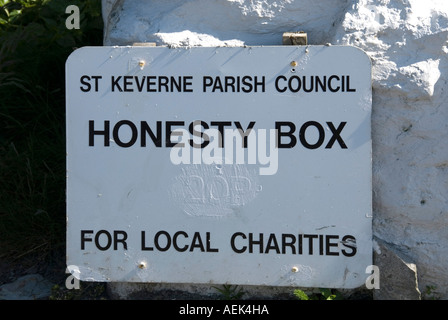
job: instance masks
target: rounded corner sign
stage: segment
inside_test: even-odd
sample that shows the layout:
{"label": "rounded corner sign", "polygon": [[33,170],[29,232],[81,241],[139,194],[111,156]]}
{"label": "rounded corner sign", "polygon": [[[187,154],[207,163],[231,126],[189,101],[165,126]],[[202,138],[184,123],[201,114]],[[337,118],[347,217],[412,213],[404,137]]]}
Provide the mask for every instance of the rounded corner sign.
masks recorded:
{"label": "rounded corner sign", "polygon": [[283,46],[271,47],[169,48],[165,47],[87,47],[72,54],[66,64],[67,194],[67,265],[76,266],[79,279],[88,281],[202,283],[345,288],[358,287],[366,281],[365,269],[372,264],[371,141],[370,125],[371,107],[371,62],[358,50],[341,46]]}

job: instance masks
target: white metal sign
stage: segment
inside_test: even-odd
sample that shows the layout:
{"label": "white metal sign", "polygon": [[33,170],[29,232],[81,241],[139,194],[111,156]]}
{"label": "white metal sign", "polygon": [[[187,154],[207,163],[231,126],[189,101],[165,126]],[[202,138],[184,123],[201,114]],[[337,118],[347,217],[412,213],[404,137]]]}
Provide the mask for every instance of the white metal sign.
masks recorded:
{"label": "white metal sign", "polygon": [[371,202],[371,67],[369,57],[358,48],[342,46],[276,46],[268,47],[171,48],[163,47],[87,47],[76,50],[68,59],[66,64],[67,130],[67,264],[75,267],[80,280],[102,281],[239,284],[257,285],[350,288],[363,285],[367,276],[364,271],[372,263]]}

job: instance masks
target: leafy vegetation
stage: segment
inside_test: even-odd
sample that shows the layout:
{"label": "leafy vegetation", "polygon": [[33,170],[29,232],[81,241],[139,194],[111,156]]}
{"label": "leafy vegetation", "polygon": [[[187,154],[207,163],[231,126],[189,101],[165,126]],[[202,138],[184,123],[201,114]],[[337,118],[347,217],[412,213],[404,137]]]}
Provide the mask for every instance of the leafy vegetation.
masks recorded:
{"label": "leafy vegetation", "polygon": [[314,293],[310,295],[304,292],[303,290],[297,289],[293,291],[295,297],[300,300],[342,300],[343,298],[342,296],[337,290],[325,288],[319,288],[320,293]]}
{"label": "leafy vegetation", "polygon": [[221,295],[221,300],[238,300],[242,298],[242,297],[245,293],[242,288],[241,288],[237,286],[223,284],[221,288],[219,287],[212,287],[215,288]]}
{"label": "leafy vegetation", "polygon": [[[10,1],[0,0],[0,235],[0,257],[17,259],[30,254],[38,254],[46,257],[55,250],[63,248],[65,244],[65,62],[69,54],[77,47],[89,45],[102,45],[102,31],[101,0],[22,0]],[[77,5],[80,10],[80,29],[67,29],[65,23],[68,16],[65,12],[67,5]]]}

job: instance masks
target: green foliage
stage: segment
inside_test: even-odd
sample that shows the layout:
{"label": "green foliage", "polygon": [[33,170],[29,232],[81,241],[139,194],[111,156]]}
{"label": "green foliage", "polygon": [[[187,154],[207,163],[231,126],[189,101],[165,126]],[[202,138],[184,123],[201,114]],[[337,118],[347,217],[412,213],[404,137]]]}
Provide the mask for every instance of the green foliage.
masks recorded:
{"label": "green foliage", "polygon": [[342,300],[342,296],[337,290],[325,288],[319,288],[320,293],[314,293],[310,295],[309,295],[302,290],[298,289],[294,290],[293,292],[295,297],[300,300]]}
{"label": "green foliage", "polygon": [[423,299],[426,300],[437,300],[441,299],[435,294],[437,287],[433,285],[427,285],[424,291],[423,292]]}
{"label": "green foliage", "polygon": [[[10,1],[0,0],[0,209],[0,257],[11,257],[18,258],[29,253],[39,252],[46,255],[56,248],[61,248],[65,241],[65,61],[74,48],[89,45],[102,45],[101,0],[30,0]],[[69,15],[65,13],[66,7],[71,4],[78,5],[80,12],[80,29],[66,29],[65,21]]]}
{"label": "green foliage", "polygon": [[297,299],[302,300],[311,300],[308,294],[306,294],[303,290],[297,289],[293,291],[294,294]]}
{"label": "green foliage", "polygon": [[237,286],[227,285],[223,285],[222,288],[214,287],[218,292],[222,295],[221,300],[237,300],[242,298],[242,297],[245,293],[242,289]]}

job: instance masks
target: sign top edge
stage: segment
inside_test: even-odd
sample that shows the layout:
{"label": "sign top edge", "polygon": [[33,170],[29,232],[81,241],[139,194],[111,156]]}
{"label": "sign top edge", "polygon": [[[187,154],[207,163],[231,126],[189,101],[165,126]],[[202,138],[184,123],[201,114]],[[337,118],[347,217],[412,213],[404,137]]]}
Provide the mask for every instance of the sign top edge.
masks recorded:
{"label": "sign top edge", "polygon": [[368,59],[371,65],[371,57],[361,48],[350,45],[262,45],[240,46],[151,46],[113,45],[110,46],[85,46],[77,48],[67,57],[66,62],[70,61],[75,56],[80,53],[87,50],[88,51],[93,50],[95,51],[117,49],[126,50],[130,49],[135,50],[143,50],[147,51],[158,50],[226,50],[251,49],[264,49],[262,48],[271,49],[287,50],[296,49],[306,49],[351,50],[358,51]]}

